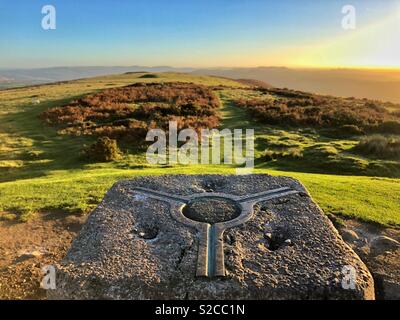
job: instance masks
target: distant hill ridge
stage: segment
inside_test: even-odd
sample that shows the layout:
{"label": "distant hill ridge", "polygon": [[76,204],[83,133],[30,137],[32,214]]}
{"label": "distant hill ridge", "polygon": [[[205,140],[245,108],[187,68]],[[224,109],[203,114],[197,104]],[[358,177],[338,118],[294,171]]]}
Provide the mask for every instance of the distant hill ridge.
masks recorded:
{"label": "distant hill ridge", "polygon": [[292,69],[284,67],[258,67],[256,68],[230,68],[208,69],[197,70],[193,73],[208,75],[221,76],[236,79],[251,79],[264,81],[275,87],[281,88],[285,88],[323,94],[345,97],[368,98],[368,99],[388,101],[400,103],[400,70],[394,71],[378,70],[344,69]]}
{"label": "distant hill ridge", "polygon": [[115,74],[120,74],[130,72],[190,72],[194,70],[189,68],[174,68],[166,66],[147,67],[139,66],[127,66],[129,67],[121,66],[94,66],[92,67],[58,67],[29,69],[0,69],[0,87],[3,78],[9,81],[20,84],[27,85],[34,83],[42,83],[59,81],[74,80],[76,79]]}
{"label": "distant hill ridge", "polygon": [[131,72],[174,72],[191,73],[199,75],[209,75],[234,79],[238,79],[252,85],[285,88],[322,94],[326,94],[344,97],[366,98],[400,103],[400,71],[369,70],[347,69],[292,69],[284,67],[231,68],[214,68],[210,69],[178,68],[163,66],[150,67],[142,66],[111,66],[107,67],[94,66],[92,67],[60,67],[29,69],[0,69],[0,89],[4,88],[71,80]]}

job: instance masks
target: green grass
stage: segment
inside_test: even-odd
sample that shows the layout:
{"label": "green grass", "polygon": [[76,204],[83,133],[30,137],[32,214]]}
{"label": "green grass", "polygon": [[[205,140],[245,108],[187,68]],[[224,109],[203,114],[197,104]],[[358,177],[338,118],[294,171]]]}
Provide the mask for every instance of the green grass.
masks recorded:
{"label": "green grass", "polygon": [[[57,172],[50,176],[2,183],[0,185],[1,207],[6,211],[22,214],[31,211],[61,210],[70,213],[86,212],[91,209],[100,201],[107,189],[113,185],[116,181],[142,175],[181,174],[202,174],[206,173],[235,174],[235,169],[228,166],[203,166],[199,165],[189,167],[130,169],[95,169]],[[376,222],[386,225],[400,225],[399,213],[400,209],[400,184],[398,179],[312,174],[256,169],[254,173],[267,173],[275,175],[286,175],[299,179],[308,189],[321,208],[327,213]]]}
{"label": "green grass", "polygon": [[[206,165],[164,167],[150,166],[146,163],[143,151],[130,148],[121,161],[101,164],[99,163],[89,164],[82,159],[80,153],[84,145],[94,141],[94,137],[78,137],[58,134],[56,130],[43,124],[39,116],[43,110],[89,93],[105,88],[125,85],[138,81],[150,82],[163,81],[185,81],[211,85],[244,86],[233,81],[211,77],[202,77],[180,74],[162,73],[157,78],[141,79],[142,74],[134,74],[102,77],[73,81],[67,83],[0,91],[0,217],[7,219],[17,218],[23,221],[34,217],[35,213],[55,210],[70,213],[86,213],[96,206],[106,192],[116,181],[141,175],[218,173],[225,174],[235,174],[235,168],[227,165]],[[257,167],[254,173],[265,173],[291,176],[300,180],[309,190],[313,197],[326,213],[355,218],[387,225],[400,226],[400,180],[395,178],[378,178],[371,176],[363,176],[367,171],[359,169],[363,166],[370,167],[371,160],[357,157],[348,151],[358,142],[355,138],[346,140],[327,138],[310,129],[299,129],[268,127],[253,122],[244,111],[234,106],[230,101],[238,96],[255,93],[242,90],[224,90],[220,94],[223,105],[221,112],[223,119],[221,127],[232,128],[255,128],[257,143],[256,147]],[[260,160],[266,149],[273,149],[279,152],[285,152],[291,148],[299,148],[305,155],[300,159],[280,159],[267,163]],[[347,176],[339,174],[344,165],[348,166]],[[34,103],[38,98],[40,103]]]}

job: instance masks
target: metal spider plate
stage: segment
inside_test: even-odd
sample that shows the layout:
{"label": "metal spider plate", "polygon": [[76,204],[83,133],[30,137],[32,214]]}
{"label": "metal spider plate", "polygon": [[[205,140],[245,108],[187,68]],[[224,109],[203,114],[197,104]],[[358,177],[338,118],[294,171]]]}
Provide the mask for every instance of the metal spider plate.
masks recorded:
{"label": "metal spider plate", "polygon": [[[280,188],[245,196],[238,196],[222,193],[199,193],[188,196],[174,195],[141,187],[135,187],[135,190],[151,198],[168,202],[170,205],[170,211],[173,218],[187,226],[197,230],[199,239],[199,244],[197,261],[196,276],[201,277],[225,277],[223,241],[223,235],[226,229],[238,226],[247,222],[252,218],[254,211],[253,207],[257,202],[266,201],[298,193],[298,191],[287,187]],[[237,207],[240,213],[236,218],[230,220],[212,224],[193,220],[184,215],[183,211],[184,207],[195,200],[201,199],[222,199],[233,202]]]}

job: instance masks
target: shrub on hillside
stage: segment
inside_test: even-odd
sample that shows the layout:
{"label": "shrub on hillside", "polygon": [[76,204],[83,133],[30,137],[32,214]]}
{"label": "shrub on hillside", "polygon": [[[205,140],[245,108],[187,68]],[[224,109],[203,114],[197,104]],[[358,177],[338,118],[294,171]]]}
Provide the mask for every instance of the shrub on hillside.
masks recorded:
{"label": "shrub on hillside", "polygon": [[283,155],[284,158],[295,159],[300,159],[304,157],[302,150],[299,148],[289,148]]}
{"label": "shrub on hillside", "polygon": [[279,159],[291,159],[289,160],[299,159],[303,158],[303,153],[301,149],[297,148],[293,147],[295,148],[290,148],[286,150],[282,151],[278,151],[266,150],[263,155],[262,159],[264,160],[262,161],[268,162]]}
{"label": "shrub on hillside", "polygon": [[107,89],[97,93],[89,95],[63,106],[52,108],[44,112],[42,116],[47,123],[60,127],[63,133],[105,136],[115,139],[133,141],[143,141],[148,130],[156,127],[166,129],[170,120],[178,120],[178,129],[191,128],[198,130],[204,128],[216,128],[219,124],[219,116],[218,111],[220,104],[219,100],[209,87],[187,83],[174,82],[172,83],[139,83],[125,87]]}
{"label": "shrub on hillside", "polygon": [[264,152],[263,159],[266,163],[267,162],[273,161],[276,157],[275,152],[274,152],[270,150],[267,150]]}
{"label": "shrub on hillside", "polygon": [[359,128],[357,125],[344,125],[340,127],[336,130],[336,132],[337,134],[345,136],[351,136],[362,135],[364,134],[364,130]]}
{"label": "shrub on hillside", "polygon": [[112,161],[117,160],[121,157],[121,152],[118,147],[116,140],[105,137],[99,137],[96,142],[84,150],[86,157],[91,160],[97,162],[108,162]]}
{"label": "shrub on hillside", "polygon": [[357,146],[354,147],[354,151],[362,155],[385,159],[400,159],[400,137],[387,137],[379,135],[374,136],[366,137],[359,142]]}
{"label": "shrub on hillside", "polygon": [[376,132],[384,134],[399,134],[400,136],[400,121],[387,121],[378,125],[375,129]]}
{"label": "shrub on hillside", "polygon": [[334,138],[346,138],[354,136],[360,136],[365,135],[365,131],[374,131],[367,129],[363,129],[355,125],[342,125],[344,126],[332,127],[326,127],[322,128],[319,132],[323,135],[327,137]]}
{"label": "shrub on hillside", "polygon": [[[366,99],[346,99],[338,97],[316,95],[297,91],[293,91],[286,89],[257,89],[262,92],[268,94],[268,99],[259,98],[246,100],[242,99],[235,101],[238,106],[244,109],[253,117],[263,123],[275,125],[298,126],[305,126],[323,128],[328,130],[335,129],[336,134],[345,135],[360,135],[367,131],[384,132],[396,133],[400,126],[398,121],[400,118],[394,113],[390,113],[387,108],[387,104]],[[391,103],[389,107],[394,107]]]}
{"label": "shrub on hillside", "polygon": [[140,78],[147,79],[154,78],[158,78],[160,77],[156,74],[145,74],[139,77]]}

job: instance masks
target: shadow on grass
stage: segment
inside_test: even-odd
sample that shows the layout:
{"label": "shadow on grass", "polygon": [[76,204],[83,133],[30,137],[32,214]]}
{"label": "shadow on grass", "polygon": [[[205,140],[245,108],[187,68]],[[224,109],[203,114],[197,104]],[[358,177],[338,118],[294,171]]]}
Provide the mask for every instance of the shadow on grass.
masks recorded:
{"label": "shadow on grass", "polygon": [[0,180],[2,182],[33,178],[47,175],[50,171],[59,170],[64,170],[83,169],[87,163],[81,155],[84,144],[90,144],[94,139],[94,137],[62,135],[58,134],[56,129],[49,126],[40,118],[40,114],[47,109],[53,107],[62,105],[81,96],[76,96],[67,99],[55,100],[37,105],[23,105],[18,107],[19,112],[6,114],[1,117],[1,122],[8,127],[7,132],[11,137],[8,142],[12,144],[17,144],[19,140],[13,141],[13,137],[28,139],[30,143],[29,147],[23,146],[16,146],[17,152],[9,155],[9,159],[24,161],[22,166],[3,170]]}

